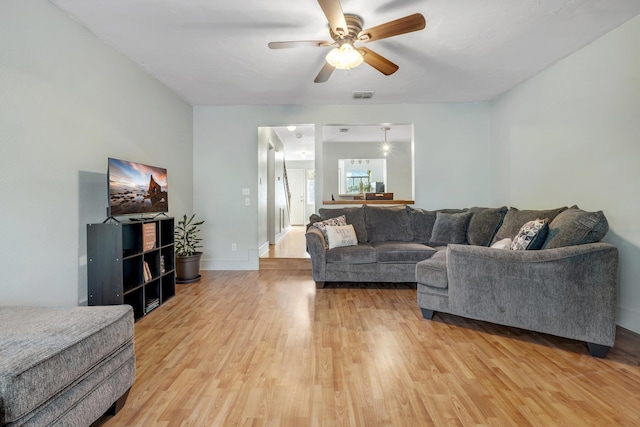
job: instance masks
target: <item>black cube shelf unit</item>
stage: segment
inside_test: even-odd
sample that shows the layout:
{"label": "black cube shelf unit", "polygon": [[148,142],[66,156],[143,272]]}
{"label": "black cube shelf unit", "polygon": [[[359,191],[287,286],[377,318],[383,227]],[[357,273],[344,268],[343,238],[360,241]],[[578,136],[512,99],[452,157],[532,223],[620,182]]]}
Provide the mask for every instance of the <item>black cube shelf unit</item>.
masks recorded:
{"label": "black cube shelf unit", "polygon": [[122,222],[112,221],[87,225],[88,291],[88,305],[107,305],[128,304],[133,307],[135,320],[140,319],[175,295],[175,259],[174,236],[174,218],[159,217],[154,219]]}

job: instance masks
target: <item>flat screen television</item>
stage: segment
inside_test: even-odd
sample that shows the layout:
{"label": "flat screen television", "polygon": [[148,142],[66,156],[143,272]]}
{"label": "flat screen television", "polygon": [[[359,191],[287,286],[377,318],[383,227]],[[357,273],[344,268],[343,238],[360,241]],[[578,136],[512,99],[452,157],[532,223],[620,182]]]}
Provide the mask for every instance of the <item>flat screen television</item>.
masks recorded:
{"label": "flat screen television", "polygon": [[164,168],[151,166],[139,163],[111,158],[108,158],[108,180],[109,216],[155,213],[163,213],[168,212],[168,197],[167,170]]}

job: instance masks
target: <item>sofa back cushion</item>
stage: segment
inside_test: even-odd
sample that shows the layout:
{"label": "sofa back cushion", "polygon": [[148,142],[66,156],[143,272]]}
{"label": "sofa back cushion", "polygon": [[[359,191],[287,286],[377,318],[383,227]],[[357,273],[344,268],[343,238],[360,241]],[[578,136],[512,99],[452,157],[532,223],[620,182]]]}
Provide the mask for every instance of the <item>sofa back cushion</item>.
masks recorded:
{"label": "sofa back cushion", "polygon": [[485,246],[490,246],[494,236],[499,229],[503,222],[504,217],[508,209],[505,205],[499,208],[473,207],[468,211],[474,213],[469,222],[467,233],[467,240],[470,245]]}
{"label": "sofa back cushion", "polygon": [[413,235],[413,241],[417,243],[421,243],[425,244],[429,242],[436,218],[436,211],[430,211],[419,208],[414,208],[407,206],[406,208],[409,218]]}
{"label": "sofa back cushion", "polygon": [[504,218],[503,222],[498,231],[493,238],[492,243],[494,243],[505,238],[509,238],[514,239],[519,230],[526,223],[538,219],[547,219],[548,223],[551,223],[556,216],[567,209],[567,206],[558,208],[546,210],[519,210],[513,207],[509,208]]}
{"label": "sofa back cushion", "polygon": [[409,217],[414,238],[413,241],[418,243],[429,244],[436,218],[438,212],[447,213],[459,213],[467,211],[467,209],[457,209],[453,208],[449,209],[441,209],[433,211],[424,210],[424,209],[406,206]]}
{"label": "sofa back cushion", "polygon": [[405,206],[380,206],[364,205],[367,234],[369,242],[400,241],[409,242],[413,241],[413,233],[410,220]]}
{"label": "sofa back cushion", "polygon": [[574,206],[558,214],[553,221],[549,224],[549,232],[542,248],[547,249],[598,242],[605,236],[608,231],[608,222],[602,211],[592,212],[587,212]]}
{"label": "sofa back cushion", "polygon": [[357,236],[358,242],[367,242],[368,237],[365,222],[365,215],[363,207],[353,207],[349,208],[319,208],[319,214],[322,220],[324,220],[344,215],[346,219],[347,224],[352,224],[355,230]]}

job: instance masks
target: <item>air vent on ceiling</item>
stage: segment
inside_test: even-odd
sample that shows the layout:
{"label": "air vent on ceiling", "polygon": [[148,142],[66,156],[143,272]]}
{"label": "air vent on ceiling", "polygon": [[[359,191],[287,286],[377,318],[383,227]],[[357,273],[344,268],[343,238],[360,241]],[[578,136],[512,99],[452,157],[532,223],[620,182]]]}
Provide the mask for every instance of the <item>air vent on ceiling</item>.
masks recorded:
{"label": "air vent on ceiling", "polygon": [[374,93],[374,91],[353,91],[352,94],[353,99],[369,99],[373,97]]}

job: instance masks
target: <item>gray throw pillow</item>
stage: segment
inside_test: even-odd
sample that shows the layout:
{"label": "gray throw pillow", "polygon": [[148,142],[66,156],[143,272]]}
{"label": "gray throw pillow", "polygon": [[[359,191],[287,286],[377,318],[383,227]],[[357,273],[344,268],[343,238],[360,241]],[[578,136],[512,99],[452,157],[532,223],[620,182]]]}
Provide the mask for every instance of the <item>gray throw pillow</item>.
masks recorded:
{"label": "gray throw pillow", "polygon": [[467,240],[470,245],[485,246],[489,246],[492,242],[494,236],[500,227],[506,214],[508,209],[505,205],[498,208],[473,207],[468,210],[473,213],[468,226],[467,235]]}
{"label": "gray throw pillow", "polygon": [[605,236],[609,229],[608,222],[602,211],[592,212],[587,212],[576,207],[572,207],[559,214],[549,225],[549,233],[542,249],[549,249],[598,242]]}
{"label": "gray throw pillow", "polygon": [[413,241],[413,234],[409,217],[405,206],[377,206],[365,205],[365,218],[369,242],[401,241],[408,242]]}
{"label": "gray throw pillow", "polygon": [[436,218],[436,211],[428,211],[423,209],[407,206],[407,211],[410,221],[411,227],[413,234],[413,241],[419,243],[428,243],[430,239]]}
{"label": "gray throw pillow", "polygon": [[367,242],[367,231],[365,223],[364,211],[364,207],[353,207],[349,208],[319,208],[319,214],[323,220],[330,218],[336,217],[341,215],[345,215],[347,224],[352,224],[356,232],[358,238],[358,242]]}
{"label": "gray throw pillow", "polygon": [[491,243],[494,243],[505,238],[509,238],[513,240],[516,235],[524,224],[539,218],[546,218],[550,224],[556,216],[567,209],[567,207],[562,207],[554,209],[544,210],[518,210],[517,208],[511,207],[507,212],[504,218],[503,222]]}
{"label": "gray throw pillow", "polygon": [[467,230],[469,222],[473,214],[472,212],[451,213],[437,212],[437,214],[429,244],[431,246],[443,246],[449,244],[463,244],[467,243]]}

